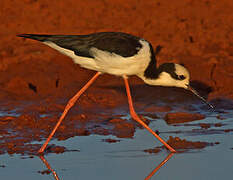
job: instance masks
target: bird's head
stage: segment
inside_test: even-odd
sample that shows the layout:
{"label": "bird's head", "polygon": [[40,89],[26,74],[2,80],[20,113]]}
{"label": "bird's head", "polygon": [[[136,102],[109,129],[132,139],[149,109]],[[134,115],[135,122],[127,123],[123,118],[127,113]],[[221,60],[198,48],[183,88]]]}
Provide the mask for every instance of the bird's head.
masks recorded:
{"label": "bird's head", "polygon": [[212,108],[214,107],[210,104],[201,96],[190,86],[190,75],[188,70],[182,65],[174,63],[165,63],[163,64],[162,64],[158,67],[156,76],[151,78],[146,78],[144,75],[143,81],[144,79],[145,83],[152,85],[166,86],[175,87],[180,87],[186,89],[190,91],[202,100]]}
{"label": "bird's head", "polygon": [[180,87],[186,89],[188,89],[189,82],[190,76],[189,72],[183,65],[172,63],[165,63],[161,65],[160,65],[158,69],[158,76],[157,81],[161,83],[160,85],[165,86],[169,86]]}
{"label": "bird's head", "polygon": [[163,63],[165,64],[161,64],[156,71],[150,74],[145,74],[142,78],[145,82],[146,83],[152,85],[166,86],[179,87],[183,88],[188,89],[189,82],[190,76],[188,70],[183,66],[179,64],[171,63]]}

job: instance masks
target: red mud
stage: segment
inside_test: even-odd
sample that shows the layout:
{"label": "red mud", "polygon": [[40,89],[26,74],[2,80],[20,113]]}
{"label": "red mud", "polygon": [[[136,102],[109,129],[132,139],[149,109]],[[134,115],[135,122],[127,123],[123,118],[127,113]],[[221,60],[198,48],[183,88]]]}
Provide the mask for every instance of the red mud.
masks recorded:
{"label": "red mud", "polygon": [[[39,99],[46,96],[51,95],[59,97],[66,97],[73,94],[87,79],[92,73],[73,65],[70,59],[43,45],[37,42],[16,37],[15,35],[19,33],[37,33],[60,34],[83,34],[101,31],[122,31],[134,34],[143,37],[151,42],[155,48],[158,44],[164,47],[158,57],[159,64],[168,61],[182,63],[190,70],[192,80],[198,81],[197,88],[205,91],[205,87],[211,87],[213,91],[209,94],[209,98],[222,97],[228,97],[233,98],[232,74],[233,66],[233,41],[232,37],[233,19],[233,2],[228,0],[218,1],[187,1],[183,0],[171,3],[169,0],[162,1],[148,0],[149,1],[140,0],[136,2],[132,0],[116,0],[109,2],[102,0],[86,2],[73,0],[61,1],[58,3],[54,0],[47,0],[39,1],[29,0],[15,1],[1,0],[0,31],[1,42],[0,43],[0,89],[5,92],[0,95],[4,97],[13,97],[17,99]],[[119,84],[113,76],[107,81],[102,80],[98,81],[113,85],[113,80],[117,84]],[[29,82],[34,88],[30,89]]]}
{"label": "red mud", "polygon": [[146,112],[168,112],[172,110],[173,109],[169,106],[151,106],[147,107],[143,110]]}
{"label": "red mud", "polygon": [[48,169],[41,171],[36,171],[41,174],[43,174],[41,175],[47,174],[47,175],[51,173],[52,172]]}
{"label": "red mud", "polygon": [[159,148],[150,148],[152,149],[147,149],[143,151],[146,152],[147,152],[151,154],[153,153],[157,153],[161,151],[161,149]]}
{"label": "red mud", "polygon": [[198,141],[196,142],[188,141],[185,139],[183,139],[183,140],[178,137],[172,137],[170,136],[168,141],[167,142],[170,146],[177,150],[182,149],[202,149],[206,147],[207,146],[212,146],[216,143],[202,142]]}
{"label": "red mud", "polygon": [[107,138],[109,139],[103,139],[104,142],[113,143],[120,142],[120,140],[113,139]]}
{"label": "red mud", "polygon": [[187,126],[196,127],[200,127],[204,129],[209,129],[211,127],[221,127],[225,125],[226,124],[220,123],[197,123],[193,124],[189,123],[187,124],[173,124],[173,126]]}
{"label": "red mud", "polygon": [[176,113],[167,113],[165,117],[165,120],[167,123],[168,124],[182,123],[187,122],[198,120],[204,119],[205,117],[206,116],[197,113],[193,114],[195,113],[178,112]]}
{"label": "red mud", "polygon": [[[39,145],[24,145],[33,141],[40,141],[47,137],[52,128],[55,124],[67,101],[71,97],[84,85],[94,72],[80,68],[78,65],[74,65],[71,59],[40,43],[16,37],[16,34],[25,33],[70,34],[84,34],[103,31],[122,31],[142,37],[150,41],[154,48],[158,45],[164,46],[157,58],[158,64],[169,62],[183,63],[189,69],[193,86],[202,94],[221,108],[233,109],[231,105],[226,105],[225,101],[217,100],[215,98],[233,98],[232,74],[233,70],[233,13],[233,2],[228,0],[198,1],[189,1],[183,0],[172,2],[168,0],[159,1],[155,0],[119,0],[107,1],[101,0],[93,1],[71,0],[62,1],[50,0],[39,1],[35,0],[1,0],[0,7],[0,88],[1,110],[6,111],[18,109],[19,117],[8,115],[0,117],[0,153],[34,153]],[[95,83],[80,99],[63,122],[54,136],[61,141],[74,136],[85,136],[93,133],[105,135],[111,134],[120,137],[132,138],[134,134],[137,123],[119,118],[116,115],[125,115],[128,110],[127,100],[122,79],[108,75],[102,75]],[[138,78],[132,77],[130,80],[136,109],[149,117],[157,118],[155,112],[168,112],[174,109],[169,106],[161,106],[153,105],[159,100],[171,103],[185,103],[188,96],[190,100],[197,99],[184,90],[176,88],[157,88],[145,86]],[[174,113],[168,113],[165,118],[168,123],[178,123],[205,118],[201,114]],[[60,150],[55,148],[54,152],[63,152],[62,147]],[[118,109],[123,110],[119,113],[113,110]],[[41,118],[41,114],[49,115]],[[148,125],[150,120],[145,119]]]}
{"label": "red mud", "polygon": [[[207,142],[203,142],[197,141],[198,142],[189,141],[185,140],[187,139],[181,139],[178,137],[174,137],[170,136],[168,141],[167,142],[169,145],[179,152],[182,152],[193,149],[202,149],[208,146],[211,146],[219,144],[219,142],[211,143]],[[157,148],[148,149],[144,150],[144,152],[153,153],[157,153],[161,151],[161,148],[155,147]],[[165,146],[162,146],[162,148],[165,148]]]}

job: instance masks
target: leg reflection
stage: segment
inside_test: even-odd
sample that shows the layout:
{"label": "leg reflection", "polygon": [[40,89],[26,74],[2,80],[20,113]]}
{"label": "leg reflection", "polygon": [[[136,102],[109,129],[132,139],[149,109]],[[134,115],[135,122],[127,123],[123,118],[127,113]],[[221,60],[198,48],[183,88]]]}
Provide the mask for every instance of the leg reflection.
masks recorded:
{"label": "leg reflection", "polygon": [[45,156],[39,156],[39,157],[45,165],[53,174],[55,180],[60,180],[55,171],[53,170],[48,162],[44,157]]}
{"label": "leg reflection", "polygon": [[156,168],[145,178],[145,180],[149,180],[163,165],[174,155],[174,153],[170,153]]}

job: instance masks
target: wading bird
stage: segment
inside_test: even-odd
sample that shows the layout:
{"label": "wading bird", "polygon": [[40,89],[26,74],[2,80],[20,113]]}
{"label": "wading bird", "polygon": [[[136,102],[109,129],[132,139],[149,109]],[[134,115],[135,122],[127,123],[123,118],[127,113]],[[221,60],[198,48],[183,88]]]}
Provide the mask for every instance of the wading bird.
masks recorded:
{"label": "wading bird", "polygon": [[74,63],[79,65],[84,68],[93,70],[97,72],[75,96],[71,98],[66,106],[64,111],[59,120],[44,144],[43,145],[38,152],[43,153],[48,143],[51,139],[57,129],[69,110],[75,103],[80,96],[96,79],[100,75],[106,73],[122,77],[124,79],[131,117],[135,120],[151,133],[172,152],[177,152],[161,138],[148,126],[139,118],[134,109],[130,90],[128,80],[128,76],[135,75],[142,79],[147,84],[151,85],[180,87],[191,91],[211,107],[212,107],[203,97],[199,96],[195,90],[190,87],[189,83],[190,75],[187,69],[181,65],[173,63],[165,63],[157,67],[155,55],[159,51],[160,47],[158,46],[156,51],[154,52],[152,45],[147,41],[139,37],[120,32],[101,32],[85,35],[52,35],[30,34],[21,34],[17,36],[21,37],[28,38],[40,41],[45,44],[70,57]]}

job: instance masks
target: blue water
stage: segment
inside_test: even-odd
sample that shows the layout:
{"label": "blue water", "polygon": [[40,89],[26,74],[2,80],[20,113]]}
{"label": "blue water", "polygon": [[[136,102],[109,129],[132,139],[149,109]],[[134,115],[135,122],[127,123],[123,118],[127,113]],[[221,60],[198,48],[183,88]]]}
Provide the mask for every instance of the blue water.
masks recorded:
{"label": "blue water", "polygon": [[[170,153],[164,149],[160,152],[155,154],[150,154],[143,151],[143,150],[162,145],[149,133],[143,129],[137,129],[133,139],[120,139],[122,141],[115,143],[109,143],[101,141],[106,138],[119,139],[113,136],[104,136],[94,135],[71,138],[65,141],[61,141],[53,140],[51,143],[64,146],[70,149],[80,150],[77,152],[66,152],[62,154],[50,154],[45,157],[48,162],[60,179],[71,180],[91,180],[95,179],[108,180],[141,180],[146,178],[167,156]],[[208,129],[202,129],[198,126],[168,126],[163,119],[158,119],[150,123],[151,129],[159,129],[162,137],[166,140],[171,136],[177,136],[192,141],[220,142],[220,144],[209,146],[200,150],[191,150],[187,152],[174,154],[165,165],[160,168],[151,178],[153,180],[207,180],[232,179],[233,175],[233,132],[224,132],[221,130],[233,128],[233,122],[232,113],[228,113],[228,118],[224,120],[217,119],[215,114],[203,120],[188,123],[186,124],[207,123],[223,123],[223,127],[216,127],[212,126]],[[47,180],[54,179],[53,174],[42,174],[37,171],[43,171],[47,169],[39,157],[30,158],[27,156],[15,155],[11,156],[6,154],[0,156],[0,169],[1,179],[7,180],[20,179]],[[199,129],[198,133],[193,133],[192,129]],[[173,133],[182,129],[182,133]]]}

